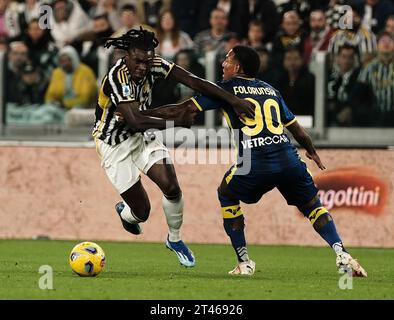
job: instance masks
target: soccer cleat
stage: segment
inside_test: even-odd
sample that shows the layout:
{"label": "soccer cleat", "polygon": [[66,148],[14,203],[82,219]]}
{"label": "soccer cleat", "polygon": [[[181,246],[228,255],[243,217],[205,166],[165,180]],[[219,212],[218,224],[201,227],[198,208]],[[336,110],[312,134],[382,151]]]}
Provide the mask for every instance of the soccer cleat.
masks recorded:
{"label": "soccer cleat", "polygon": [[192,252],[186,245],[182,240],[175,242],[170,242],[168,236],[166,242],[166,247],[172,251],[176,254],[181,265],[185,266],[186,267],[194,267],[196,263],[195,258]]}
{"label": "soccer cleat", "polygon": [[346,252],[341,252],[343,253],[338,254],[336,260],[336,264],[339,272],[341,273],[345,273],[347,269],[351,269],[354,277],[367,277],[367,273],[364,269],[358,262],[356,259],[352,258],[350,254]]}
{"label": "soccer cleat", "polygon": [[118,214],[121,220],[123,226],[125,230],[135,235],[138,235],[142,233],[142,230],[139,224],[133,224],[124,220],[121,216],[121,212],[123,211],[124,206],[125,206],[123,202],[118,202],[115,207],[116,211]]}
{"label": "soccer cleat", "polygon": [[246,275],[250,276],[254,274],[256,265],[254,261],[250,260],[245,262],[240,262],[234,269],[228,272],[231,275]]}

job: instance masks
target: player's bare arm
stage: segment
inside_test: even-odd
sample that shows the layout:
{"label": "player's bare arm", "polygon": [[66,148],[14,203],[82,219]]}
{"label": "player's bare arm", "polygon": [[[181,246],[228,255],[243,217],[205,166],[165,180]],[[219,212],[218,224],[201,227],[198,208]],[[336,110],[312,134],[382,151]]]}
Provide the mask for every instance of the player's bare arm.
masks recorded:
{"label": "player's bare arm", "polygon": [[311,138],[304,128],[297,122],[299,121],[295,121],[295,122],[288,126],[287,128],[291,133],[296,141],[306,150],[306,156],[310,159],[314,161],[321,170],[322,170],[326,169],[319,157],[314,146]]}
{"label": "player's bare arm", "polygon": [[157,115],[149,114],[145,114],[139,110],[139,105],[135,102],[130,103],[121,103],[117,108],[117,115],[120,116],[120,120],[125,122],[128,126],[134,129],[138,132],[142,132],[147,130],[151,128],[160,129],[166,129],[169,125],[166,120],[170,119],[174,121],[174,126],[190,127],[193,123],[195,114],[191,113],[185,111],[187,110],[178,110],[177,114],[173,114],[173,117],[167,117],[166,119]]}
{"label": "player's bare arm", "polygon": [[199,111],[195,104],[189,99],[185,101],[177,104],[166,105],[151,109],[141,111],[142,114],[153,117],[159,117],[167,120],[171,120],[179,117],[179,114],[183,112],[188,114],[193,118]]}
{"label": "player's bare arm", "polygon": [[254,106],[250,102],[238,98],[234,95],[224,90],[215,84],[211,82],[204,79],[200,78],[195,75],[176,65],[175,65],[172,70],[169,76],[175,80],[206,96],[211,98],[220,99],[232,106],[235,112],[239,115],[245,115],[249,117],[254,117]]}

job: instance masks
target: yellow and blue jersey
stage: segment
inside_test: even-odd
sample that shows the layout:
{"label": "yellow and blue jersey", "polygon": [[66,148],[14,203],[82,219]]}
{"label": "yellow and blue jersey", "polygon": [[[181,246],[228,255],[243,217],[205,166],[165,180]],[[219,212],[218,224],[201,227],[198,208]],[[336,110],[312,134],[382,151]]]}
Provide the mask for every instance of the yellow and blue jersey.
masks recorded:
{"label": "yellow and blue jersey", "polygon": [[258,79],[253,79],[238,77],[225,81],[217,82],[220,87],[242,99],[250,101],[255,107],[255,114],[254,118],[239,118],[230,105],[225,104],[220,100],[211,99],[204,96],[197,96],[191,99],[201,111],[216,109],[222,109],[229,126],[233,131],[238,152],[237,162],[239,167],[242,162],[245,166],[245,161],[250,161],[251,167],[251,171],[255,173],[274,173],[279,172],[286,168],[293,167],[299,164],[300,160],[297,151],[284,131],[284,127],[289,125],[296,121],[294,114],[290,111],[279,92],[267,83]]}

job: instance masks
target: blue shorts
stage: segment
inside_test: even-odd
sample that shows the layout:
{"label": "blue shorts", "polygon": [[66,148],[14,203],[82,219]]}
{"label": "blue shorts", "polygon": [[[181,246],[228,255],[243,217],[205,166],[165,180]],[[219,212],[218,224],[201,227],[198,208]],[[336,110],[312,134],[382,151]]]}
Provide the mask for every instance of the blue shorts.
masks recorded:
{"label": "blue shorts", "polygon": [[232,168],[225,174],[224,181],[228,176],[227,189],[236,199],[248,204],[257,203],[264,194],[275,188],[277,188],[286,200],[289,205],[293,205],[299,207],[303,206],[312,200],[316,195],[318,190],[314,183],[312,176],[310,175],[304,162],[300,161],[295,166],[284,169],[280,172],[276,173],[255,173],[251,172],[245,175],[237,175],[235,170],[234,174],[230,179]]}

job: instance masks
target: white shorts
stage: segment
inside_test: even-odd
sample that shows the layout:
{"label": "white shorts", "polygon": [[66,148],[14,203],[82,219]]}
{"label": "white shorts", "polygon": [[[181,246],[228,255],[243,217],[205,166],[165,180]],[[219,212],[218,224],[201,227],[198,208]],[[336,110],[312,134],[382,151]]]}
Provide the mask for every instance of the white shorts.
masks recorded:
{"label": "white shorts", "polygon": [[156,163],[166,158],[171,158],[168,150],[158,138],[152,141],[145,140],[143,134],[137,133],[117,145],[113,146],[107,144],[99,139],[95,139],[97,151],[101,159],[101,165],[105,171],[110,181],[120,194],[124,193],[126,191],[137,182],[139,181],[141,172],[147,174],[148,170]]}

